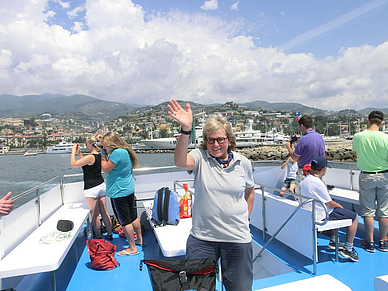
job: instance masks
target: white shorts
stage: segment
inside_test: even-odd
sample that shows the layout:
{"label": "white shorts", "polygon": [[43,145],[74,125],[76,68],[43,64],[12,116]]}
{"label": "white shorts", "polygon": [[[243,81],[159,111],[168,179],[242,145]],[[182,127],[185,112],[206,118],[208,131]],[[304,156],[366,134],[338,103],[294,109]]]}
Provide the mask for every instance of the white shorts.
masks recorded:
{"label": "white shorts", "polygon": [[101,184],[89,189],[84,190],[84,196],[87,197],[93,198],[98,199],[96,198],[102,197],[106,195],[106,187],[105,183],[106,182],[102,183]]}

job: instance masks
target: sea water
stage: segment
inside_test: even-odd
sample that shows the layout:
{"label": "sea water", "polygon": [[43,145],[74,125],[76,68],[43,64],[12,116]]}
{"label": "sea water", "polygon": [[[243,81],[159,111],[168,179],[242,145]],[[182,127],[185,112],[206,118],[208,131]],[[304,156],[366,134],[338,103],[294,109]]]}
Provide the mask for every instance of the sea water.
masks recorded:
{"label": "sea water", "polygon": [[[45,182],[55,177],[65,175],[82,174],[82,168],[70,168],[70,154],[39,154],[35,156],[11,155],[0,155],[0,198],[10,191],[12,191],[12,197],[24,192]],[[140,163],[140,167],[149,167],[174,166],[173,153],[151,153],[149,154],[137,154]],[[17,206],[31,199],[35,193],[31,193],[30,197],[21,198],[15,201],[15,205]],[[42,191],[50,189],[53,185],[49,184],[42,188]],[[59,179],[52,182],[58,184]]]}

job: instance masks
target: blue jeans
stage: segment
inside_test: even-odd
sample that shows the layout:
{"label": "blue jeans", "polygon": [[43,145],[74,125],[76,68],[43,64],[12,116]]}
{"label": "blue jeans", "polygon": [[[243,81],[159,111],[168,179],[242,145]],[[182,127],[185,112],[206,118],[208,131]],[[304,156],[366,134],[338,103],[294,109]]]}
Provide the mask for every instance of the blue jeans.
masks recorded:
{"label": "blue jeans", "polygon": [[227,291],[252,291],[253,273],[253,267],[252,263],[253,257],[252,242],[248,243],[231,243],[206,241],[195,238],[191,235],[190,235],[187,241],[186,252],[186,259],[213,258],[216,262],[221,257],[221,270],[223,283]]}

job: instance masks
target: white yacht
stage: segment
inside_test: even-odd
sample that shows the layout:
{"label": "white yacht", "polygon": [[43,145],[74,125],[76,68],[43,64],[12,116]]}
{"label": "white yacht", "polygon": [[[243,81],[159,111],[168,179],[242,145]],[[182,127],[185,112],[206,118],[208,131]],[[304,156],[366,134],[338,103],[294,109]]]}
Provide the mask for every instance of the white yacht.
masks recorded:
{"label": "white yacht", "polygon": [[[175,134],[177,135],[173,137],[161,138],[154,138],[141,140],[141,143],[145,145],[149,149],[175,149],[178,140],[179,134]],[[203,122],[201,121],[199,125],[195,126],[195,137],[191,135],[189,144],[189,148],[195,148],[199,146],[199,145],[202,141],[202,126]]]}
{"label": "white yacht", "polygon": [[250,147],[254,147],[263,143],[265,139],[265,137],[263,133],[259,130],[254,130],[253,127],[253,121],[252,119],[248,119],[248,120],[243,131],[236,131],[234,132],[236,137],[236,147],[239,148]]}
{"label": "white yacht", "polygon": [[46,152],[46,154],[70,154],[71,152],[72,146],[74,145],[73,143],[69,143],[63,140],[61,142],[56,145],[49,148]]}
{"label": "white yacht", "polygon": [[[274,128],[266,133],[253,129],[253,120],[250,118],[247,122],[243,131],[235,131],[236,139],[236,148],[240,148],[253,147],[261,145],[268,145],[281,144],[289,140],[289,136],[284,134],[283,132],[279,132]],[[177,137],[169,137],[167,138],[156,138],[141,140],[142,143],[146,145],[148,149],[175,149],[177,142]],[[197,147],[202,141],[202,129],[203,122],[200,122],[198,126],[195,127],[196,136],[195,137],[195,141],[191,140],[188,148],[193,148]]]}

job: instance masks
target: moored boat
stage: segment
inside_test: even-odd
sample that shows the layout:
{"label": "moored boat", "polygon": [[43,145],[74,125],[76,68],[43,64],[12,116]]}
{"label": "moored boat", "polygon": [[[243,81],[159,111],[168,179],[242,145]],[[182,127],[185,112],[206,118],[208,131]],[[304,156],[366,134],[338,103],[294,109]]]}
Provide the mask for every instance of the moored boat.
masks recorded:
{"label": "moored boat", "polygon": [[[44,152],[47,154],[70,154],[74,143],[67,142],[64,140],[61,141],[61,142],[49,148]],[[81,148],[81,152],[86,152],[86,147],[84,144]]]}
{"label": "moored boat", "polygon": [[26,152],[22,155],[25,156],[35,156],[38,154],[35,152]]}
{"label": "moored boat", "polygon": [[[283,144],[291,138],[282,132],[278,132],[274,127],[271,131],[265,133],[258,130],[253,130],[253,120],[249,119],[246,124],[244,130],[240,131],[234,131],[236,138],[236,148],[256,147],[262,145],[274,145]],[[177,139],[179,135],[174,137],[160,138],[154,138],[141,140],[142,143],[146,145],[148,149],[168,149],[170,150],[175,149],[177,143]],[[199,125],[195,127],[195,137],[191,139],[188,147],[193,148],[197,147],[203,141],[202,134],[202,122]]]}
{"label": "moored boat", "polygon": [[48,154],[70,154],[71,152],[72,146],[75,144],[67,142],[64,140],[61,141],[61,142],[49,148],[45,153]]}

